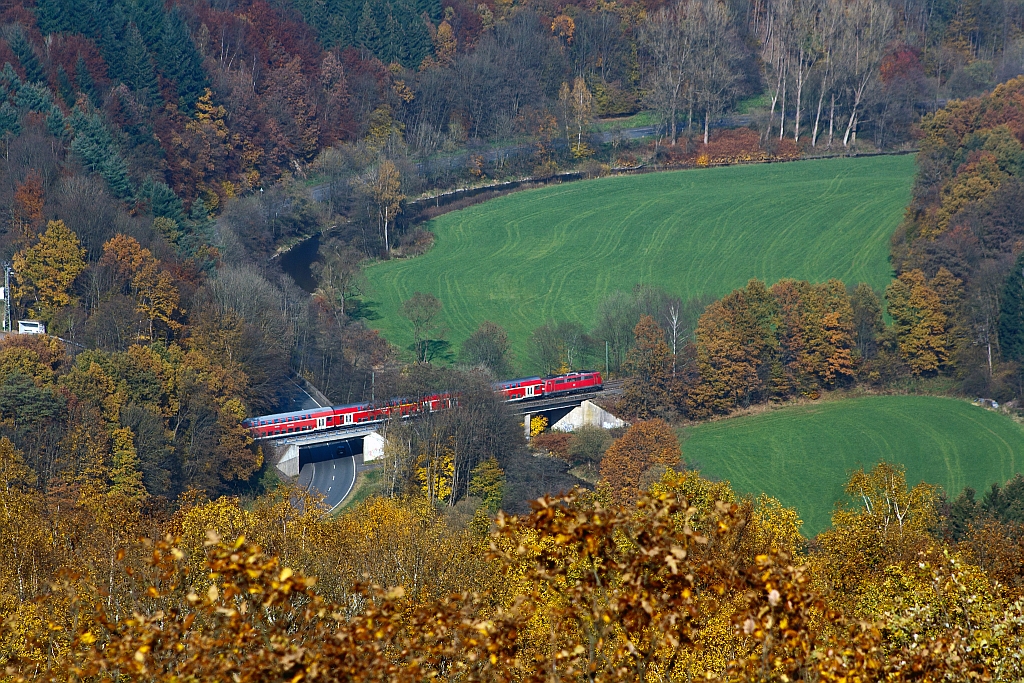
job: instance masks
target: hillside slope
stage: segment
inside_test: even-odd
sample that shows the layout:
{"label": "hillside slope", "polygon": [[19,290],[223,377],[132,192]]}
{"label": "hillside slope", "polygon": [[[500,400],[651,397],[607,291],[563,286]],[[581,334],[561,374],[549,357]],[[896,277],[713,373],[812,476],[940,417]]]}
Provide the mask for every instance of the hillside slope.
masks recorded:
{"label": "hillside slope", "polygon": [[1024,429],[1007,417],[957,399],[920,396],[873,396],[789,407],[757,415],[737,417],[686,428],[682,433],[684,460],[698,464],[703,475],[729,480],[736,490],[753,494],[766,493],[799,510],[804,523],[803,533],[809,537],[828,527],[835,502],[845,498],[843,487],[850,471],[862,466],[868,468],[882,460],[906,465],[908,485],[923,481],[941,485],[952,500],[968,485],[980,493],[1024,470]]}
{"label": "hillside slope", "polygon": [[911,156],[829,159],[770,165],[741,166],[600,179],[517,193],[441,217],[427,225],[436,235],[435,247],[424,257],[375,265],[366,271],[382,315],[376,324],[389,340],[404,348],[412,342],[412,327],[399,313],[401,302],[419,290],[439,296],[455,347],[486,319],[506,326],[521,366],[528,370],[527,345],[531,331],[548,320],[573,320],[590,327],[599,302],[615,289],[628,290],[638,283],[657,285],[684,298],[723,294],[755,277],[770,282],[787,277],[819,281],[835,277],[850,283],[864,281],[881,291],[892,276],[888,261],[889,238],[899,222],[910,195],[915,160]]}

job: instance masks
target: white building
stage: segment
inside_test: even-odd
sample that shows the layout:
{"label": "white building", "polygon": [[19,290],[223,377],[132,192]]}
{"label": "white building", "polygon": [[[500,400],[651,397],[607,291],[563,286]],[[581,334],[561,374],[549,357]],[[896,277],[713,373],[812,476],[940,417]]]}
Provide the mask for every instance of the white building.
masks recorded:
{"label": "white building", "polygon": [[46,332],[45,324],[41,321],[23,320],[18,320],[18,332],[21,334],[45,334]]}

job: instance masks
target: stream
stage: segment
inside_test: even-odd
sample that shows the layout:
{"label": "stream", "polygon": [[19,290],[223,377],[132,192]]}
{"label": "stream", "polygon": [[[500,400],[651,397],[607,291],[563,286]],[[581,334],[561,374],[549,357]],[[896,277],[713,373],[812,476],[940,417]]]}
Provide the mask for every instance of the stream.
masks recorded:
{"label": "stream", "polygon": [[319,233],[302,241],[283,254],[280,259],[282,270],[292,278],[300,288],[309,293],[314,293],[317,284],[311,270],[312,263],[319,259],[318,251],[321,238]]}

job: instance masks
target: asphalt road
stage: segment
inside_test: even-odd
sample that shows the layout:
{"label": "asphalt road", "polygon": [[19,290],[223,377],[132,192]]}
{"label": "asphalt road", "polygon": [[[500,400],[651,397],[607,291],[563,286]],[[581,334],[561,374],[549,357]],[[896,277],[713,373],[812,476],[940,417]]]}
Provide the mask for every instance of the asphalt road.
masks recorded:
{"label": "asphalt road", "polygon": [[300,473],[299,482],[308,492],[323,494],[325,504],[332,510],[342,503],[354,487],[356,476],[355,460],[353,456],[306,464]]}

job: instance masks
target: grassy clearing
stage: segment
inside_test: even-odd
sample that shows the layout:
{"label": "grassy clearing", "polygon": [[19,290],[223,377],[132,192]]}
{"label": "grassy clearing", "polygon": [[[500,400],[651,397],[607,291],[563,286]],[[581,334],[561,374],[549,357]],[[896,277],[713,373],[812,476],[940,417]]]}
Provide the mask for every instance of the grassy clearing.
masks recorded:
{"label": "grassy clearing", "polygon": [[619,130],[651,126],[657,125],[660,121],[657,113],[652,111],[642,111],[632,115],[609,118],[598,120],[595,127],[600,131]]}
{"label": "grassy clearing", "polygon": [[684,460],[699,465],[704,475],[729,480],[736,490],[752,494],[765,493],[798,510],[804,522],[803,533],[810,537],[828,526],[835,502],[844,499],[843,487],[850,471],[862,466],[868,468],[882,460],[905,465],[909,485],[923,481],[941,485],[952,499],[967,485],[983,493],[993,482],[1002,483],[1024,468],[1024,429],[1008,417],[955,399],[925,396],[871,396],[788,407],[761,414],[738,417],[695,426],[682,431]]}
{"label": "grassy clearing", "polygon": [[435,294],[443,303],[445,321],[455,348],[484,320],[496,321],[508,330],[523,370],[531,367],[526,352],[531,331],[548,320],[574,320],[591,327],[599,302],[615,289],[628,290],[639,282],[660,286],[685,298],[705,294],[720,296],[756,277],[771,282],[787,277],[821,281],[835,276],[853,284],[862,280],[882,291],[892,276],[888,262],[889,239],[908,203],[915,166],[911,156],[827,159],[789,163],[740,166],[608,178],[558,185],[517,193],[439,217],[427,226],[437,235],[434,248],[424,256],[374,265],[367,270],[372,298],[379,303],[380,319],[375,323],[388,339],[405,349],[412,342],[412,327],[399,313],[401,302],[418,290]]}
{"label": "grassy clearing", "polygon": [[334,514],[340,514],[354,509],[370,497],[380,493],[381,485],[382,469],[378,468],[363,471],[357,473],[357,479],[353,490],[343,502],[334,512]]}

